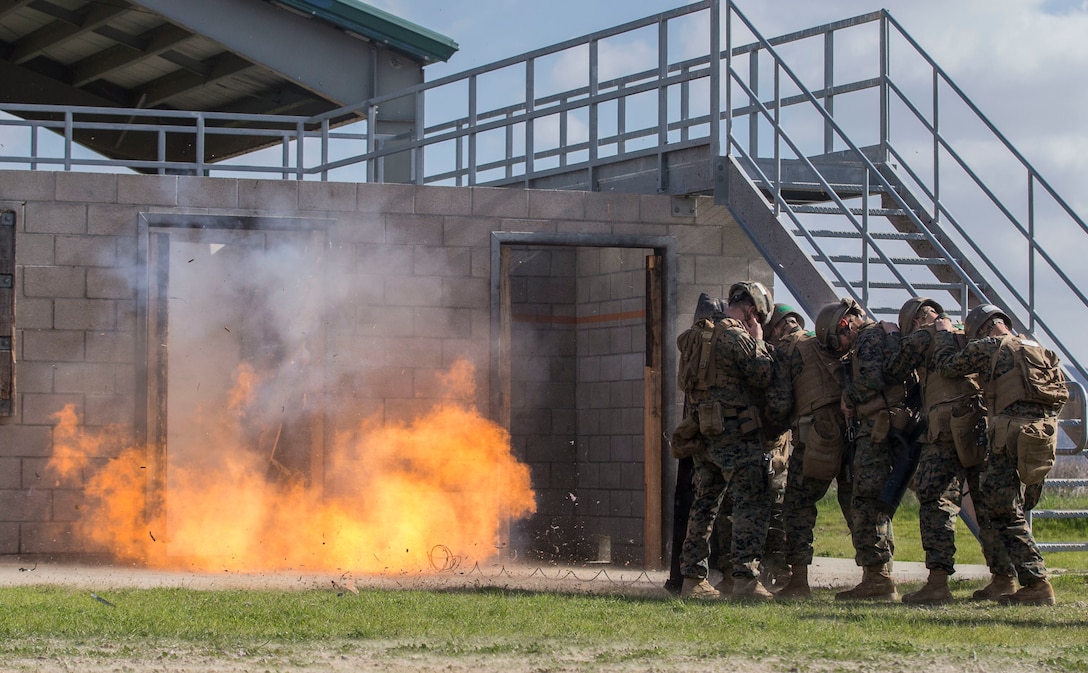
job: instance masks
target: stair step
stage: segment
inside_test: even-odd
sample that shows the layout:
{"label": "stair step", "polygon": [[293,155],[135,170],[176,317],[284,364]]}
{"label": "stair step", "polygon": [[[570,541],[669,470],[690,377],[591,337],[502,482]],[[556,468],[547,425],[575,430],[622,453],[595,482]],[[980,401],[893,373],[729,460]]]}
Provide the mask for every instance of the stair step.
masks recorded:
{"label": "stair step", "polygon": [[1088,551],[1088,542],[1077,543],[1071,542],[1047,543],[1037,541],[1037,546],[1041,552],[1061,552],[1084,551]]}
{"label": "stair step", "polygon": [[[915,290],[938,291],[958,291],[962,289],[963,285],[958,283],[912,283],[911,285]],[[893,289],[891,290],[905,289],[903,283],[899,282],[875,281],[870,281],[867,286],[873,289]],[[861,281],[852,281],[848,284],[852,287],[859,288],[866,284]],[[833,285],[837,287],[843,287],[846,285],[840,281],[834,281]]]}
{"label": "stair step", "polygon": [[[907,216],[909,211],[902,209],[871,208],[867,210],[859,207],[851,207],[846,209],[853,215],[864,215],[867,211],[870,216],[886,217],[897,216]],[[799,205],[791,207],[795,213],[816,214],[841,215],[844,210],[836,206],[816,206]]]}
{"label": "stair step", "polygon": [[[1073,488],[1088,488],[1088,479],[1046,479],[1044,485],[1048,487],[1060,488],[1064,487]],[[1080,419],[1068,419],[1072,421]]]}
{"label": "stair step", "polygon": [[1088,518],[1088,510],[1052,510],[1045,509],[1041,510],[1033,510],[1029,516],[1033,519],[1071,519]]}
{"label": "stair step", "polygon": [[[949,261],[942,258],[913,258],[889,257],[890,260],[893,265],[913,265],[936,266],[945,266],[949,265]],[[860,264],[863,260],[862,256],[846,255],[829,256],[830,261],[837,263],[855,263]],[[871,264],[878,264],[883,265],[884,261],[878,257],[870,257],[867,261]],[[819,256],[813,255],[812,257],[814,261],[822,261]]]}
{"label": "stair step", "polygon": [[[784,182],[781,186],[783,190],[801,190],[817,192],[826,192],[824,185],[819,182]],[[865,185],[857,183],[828,183],[831,189],[838,193],[862,193],[865,189]],[[877,182],[867,186],[870,193],[882,193],[888,191],[881,183]]]}
{"label": "stair step", "polygon": [[[870,232],[870,236],[874,239],[881,240],[926,240],[925,234],[918,232]],[[861,233],[856,231],[814,230],[809,230],[808,234],[815,238],[862,239]],[[804,231],[795,228],[792,232],[795,236],[804,237]]]}

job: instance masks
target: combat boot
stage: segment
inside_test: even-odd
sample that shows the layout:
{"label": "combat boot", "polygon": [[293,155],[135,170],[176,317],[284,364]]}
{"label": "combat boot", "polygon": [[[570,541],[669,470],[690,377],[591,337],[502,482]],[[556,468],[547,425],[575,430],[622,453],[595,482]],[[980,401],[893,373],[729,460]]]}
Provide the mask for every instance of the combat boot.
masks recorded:
{"label": "combat boot", "polygon": [[931,568],[926,584],[917,591],[903,595],[901,602],[911,604],[944,604],[952,601],[953,597],[948,585],[948,572]]}
{"label": "combat boot", "polygon": [[773,600],[774,596],[762,585],[757,577],[745,577],[734,577],[732,598],[735,600],[752,601],[758,601]]}
{"label": "combat boot", "polygon": [[730,571],[725,573],[720,581],[713,586],[723,597],[732,595],[734,584],[734,579]]}
{"label": "combat boot", "polygon": [[1038,579],[1017,591],[1000,597],[999,602],[1004,605],[1056,605],[1056,599],[1052,586],[1046,578]]}
{"label": "combat boot", "polygon": [[999,574],[992,574],[990,583],[985,587],[972,593],[972,600],[999,600],[1002,596],[1014,593],[1015,589],[1015,585],[1013,577]]}
{"label": "combat boot", "polygon": [[776,599],[783,600],[798,600],[811,598],[811,591],[808,580],[809,565],[791,565],[791,576],[789,580],[776,595]]}
{"label": "combat boot", "polygon": [[682,598],[691,598],[703,600],[715,600],[721,598],[721,594],[713,587],[709,584],[705,578],[685,578],[683,584],[680,594]]}
{"label": "combat boot", "polygon": [[895,583],[886,564],[879,564],[864,567],[862,581],[852,589],[840,592],[835,595],[836,600],[852,601],[857,600],[894,601],[899,598]]}

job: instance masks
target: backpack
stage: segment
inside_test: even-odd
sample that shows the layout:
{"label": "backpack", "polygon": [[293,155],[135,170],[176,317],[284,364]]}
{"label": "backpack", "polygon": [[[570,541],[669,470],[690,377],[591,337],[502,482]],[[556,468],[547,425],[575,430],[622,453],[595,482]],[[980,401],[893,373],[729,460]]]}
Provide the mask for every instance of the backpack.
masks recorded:
{"label": "backpack", "polygon": [[677,346],[679,351],[678,372],[678,387],[685,393],[707,389],[715,382],[716,364],[714,355],[714,345],[726,327],[723,323],[704,318],[698,321],[690,328],[677,337]]}
{"label": "backpack", "polygon": [[[1068,400],[1069,394],[1064,374],[1059,364],[1059,358],[1054,352],[1031,340],[1007,336],[1002,340],[993,360],[994,367],[1001,348],[1010,347],[1014,357],[1013,369],[1008,375],[1016,374],[1021,378],[1023,387],[1021,400],[1059,408]],[[1015,339],[1019,344],[1012,345]]]}

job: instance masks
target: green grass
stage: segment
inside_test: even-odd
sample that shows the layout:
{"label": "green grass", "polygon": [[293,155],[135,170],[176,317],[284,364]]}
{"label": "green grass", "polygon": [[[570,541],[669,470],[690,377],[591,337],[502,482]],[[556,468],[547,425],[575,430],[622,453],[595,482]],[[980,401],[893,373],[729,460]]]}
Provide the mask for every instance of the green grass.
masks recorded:
{"label": "green grass", "polygon": [[[833,487],[818,505],[818,518],[814,546],[816,555],[837,558],[853,558],[854,554],[848,530],[837,504]],[[895,535],[895,556],[896,560],[924,562],[925,556],[921,543],[918,522],[918,502],[914,493],[908,491],[893,520],[893,528]],[[1036,519],[1033,525],[1033,530],[1039,542],[1088,542],[1088,519]],[[1077,509],[1088,510],[1088,493],[1081,489],[1048,489],[1036,509]],[[962,519],[958,519],[956,531],[957,551],[956,562],[963,564],[985,564],[980,546]],[[1083,572],[1088,571],[1088,552],[1046,552],[1043,557],[1049,568]]]}
{"label": "green grass", "polygon": [[[463,661],[526,660],[540,663],[543,671],[591,660],[588,671],[626,661],[664,670],[680,670],[688,663],[742,657],[749,660],[778,662],[777,669],[806,671],[816,663],[881,662],[910,670],[931,662],[975,662],[979,670],[1012,669],[1027,658],[1037,670],[1088,671],[1088,646],[1082,640],[1088,593],[1084,576],[1064,575],[1054,580],[1062,603],[1054,608],[1012,608],[963,600],[948,606],[923,608],[886,604],[843,605],[821,590],[813,602],[755,605],[487,590],[463,592],[370,591],[340,596],[331,591],[204,591],[181,589],[121,590],[107,592],[111,606],[95,600],[86,590],[51,587],[0,588],[0,661],[30,662],[76,656],[112,662],[164,656],[227,658],[274,667],[259,670],[281,670],[315,659],[318,647],[345,657],[362,650],[390,666],[421,658],[437,666]],[[978,582],[956,584],[957,597],[965,598]]]}
{"label": "green grass", "polygon": [[[1066,569],[1052,578],[1060,603],[1055,607],[1010,607],[967,600],[980,581],[953,581],[955,604],[922,608],[896,604],[839,604],[830,590],[819,590],[810,602],[761,604],[709,603],[612,595],[568,595],[495,589],[448,591],[362,591],[358,595],[328,591],[205,591],[173,588],[109,590],[99,594],[106,604],[84,589],[42,586],[0,589],[0,668],[6,671],[71,670],[107,671],[192,670],[242,671],[328,670],[677,671],[717,669],[810,671],[987,670],[1088,672],[1088,646],[1083,637],[1088,614],[1088,554],[1050,554],[1048,565]],[[851,557],[852,549],[832,493],[820,506],[818,554]],[[917,501],[910,495],[896,516],[897,559],[923,561],[917,530]],[[960,563],[981,563],[977,544],[962,523]],[[1083,494],[1064,494],[1043,507],[1086,507]],[[1059,521],[1055,536],[1088,538],[1077,522]]]}

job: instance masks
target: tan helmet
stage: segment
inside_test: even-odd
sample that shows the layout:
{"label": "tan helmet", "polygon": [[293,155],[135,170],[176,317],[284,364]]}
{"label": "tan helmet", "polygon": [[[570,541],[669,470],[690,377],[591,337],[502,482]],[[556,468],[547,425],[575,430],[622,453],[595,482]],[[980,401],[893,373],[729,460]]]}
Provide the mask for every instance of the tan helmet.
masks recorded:
{"label": "tan helmet", "polygon": [[978,333],[985,324],[992,318],[1001,318],[1011,328],[1012,322],[1008,315],[995,305],[991,304],[980,304],[972,309],[968,314],[964,322],[964,332],[969,339],[974,339],[979,338]]}
{"label": "tan helmet", "polygon": [[898,324],[901,330],[905,335],[913,330],[913,321],[918,311],[923,307],[928,305],[934,309],[938,315],[944,312],[943,307],[933,299],[928,297],[913,297],[903,304],[898,316]]}
{"label": "tan helmet", "polygon": [[865,316],[864,310],[853,298],[843,298],[838,303],[828,304],[821,309],[815,321],[815,333],[819,343],[833,352],[839,352],[838,334],[844,320],[851,312],[860,316]]}
{"label": "tan helmet", "polygon": [[731,304],[735,301],[747,297],[750,297],[756,309],[765,319],[770,315],[773,308],[773,300],[770,292],[762,283],[753,281],[744,281],[733,284],[730,288],[728,295],[728,303]]}
{"label": "tan helmet", "polygon": [[764,328],[765,332],[770,333],[774,331],[782,321],[790,317],[794,318],[799,326],[803,329],[805,326],[805,320],[792,306],[781,303],[776,303]]}

